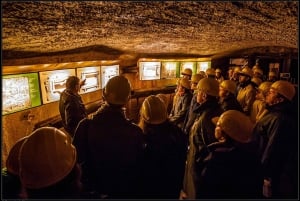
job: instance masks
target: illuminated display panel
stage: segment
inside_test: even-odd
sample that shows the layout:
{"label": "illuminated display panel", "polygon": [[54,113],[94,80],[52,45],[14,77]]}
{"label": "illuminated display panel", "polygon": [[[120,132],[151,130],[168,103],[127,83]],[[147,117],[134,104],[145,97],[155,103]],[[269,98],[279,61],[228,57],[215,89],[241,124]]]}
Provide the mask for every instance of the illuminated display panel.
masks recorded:
{"label": "illuminated display panel", "polygon": [[161,79],[163,79],[176,78],[176,74],[177,70],[179,67],[179,62],[174,62],[164,61],[166,62],[162,62],[161,69]]}
{"label": "illuminated display panel", "polygon": [[100,67],[86,67],[82,68],[77,68],[76,71],[77,77],[81,80],[85,80],[85,83],[81,88],[79,92],[79,94],[82,94],[90,92],[95,91],[101,88],[100,75]]}
{"label": "illuminated display panel", "polygon": [[119,75],[119,65],[113,65],[109,66],[101,66],[101,87],[104,88],[109,79],[115,76]]}
{"label": "illuminated display panel", "polygon": [[40,78],[40,83],[42,95],[42,100],[43,104],[50,103],[50,102],[59,101],[61,92],[66,88],[66,81],[69,76],[76,76],[75,71],[75,69],[64,69],[66,70],[61,70],[47,71],[39,72]]}
{"label": "illuminated display panel", "polygon": [[38,73],[25,73],[27,74],[10,75],[6,75],[2,76],[2,115],[8,114],[19,111],[34,107],[42,105],[41,104],[40,90],[39,86]]}
{"label": "illuminated display panel", "polygon": [[181,74],[181,73],[184,69],[189,68],[192,70],[193,74],[196,72],[196,62],[181,62],[180,65],[180,77],[184,76],[182,75]]}
{"label": "illuminated display panel", "polygon": [[197,71],[195,72],[200,73],[200,71],[207,72],[205,71],[209,68],[211,68],[211,61],[208,61],[204,62],[197,62]]}
{"label": "illuminated display panel", "polygon": [[139,62],[139,68],[140,80],[155,80],[160,79],[160,76],[161,62]]}

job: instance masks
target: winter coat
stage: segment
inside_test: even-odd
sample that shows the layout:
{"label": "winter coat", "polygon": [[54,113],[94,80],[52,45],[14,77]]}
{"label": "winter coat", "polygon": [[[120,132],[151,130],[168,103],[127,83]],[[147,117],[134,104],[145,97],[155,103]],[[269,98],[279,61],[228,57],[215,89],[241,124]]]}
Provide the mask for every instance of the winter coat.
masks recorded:
{"label": "winter coat", "polygon": [[231,93],[221,101],[219,102],[224,112],[228,110],[237,110],[241,112],[243,112],[243,110],[241,106],[234,95],[234,94]]}
{"label": "winter coat", "polygon": [[193,96],[191,92],[189,91],[187,92],[186,92],[182,95],[183,96],[177,95],[176,101],[177,102],[173,103],[173,107],[170,113],[169,118],[170,122],[171,122],[181,128],[182,128],[185,117],[189,109],[191,101]]}
{"label": "winter coat", "polygon": [[197,172],[197,166],[202,163],[202,160],[206,157],[208,153],[207,146],[212,143],[217,141],[214,136],[215,125],[213,124],[211,120],[213,117],[220,116],[222,112],[222,110],[219,105],[217,99],[212,99],[201,104],[198,108],[197,112],[199,115],[196,120],[191,129],[191,132],[189,138],[189,146],[187,156],[183,186],[183,190],[187,195],[187,199],[195,199],[196,195],[196,190],[198,177],[199,172]]}
{"label": "winter coat", "polygon": [[83,173],[83,177],[86,178],[86,185],[93,190],[94,190],[103,195],[107,195],[110,198],[133,198],[138,195],[139,191],[142,161],[143,157],[145,144],[142,131],[138,126],[126,119],[121,107],[114,107],[106,104],[101,107],[91,119],[85,119],[80,122],[75,134],[73,142],[77,150],[78,160],[82,165]]}
{"label": "winter coat", "polygon": [[143,171],[143,191],[144,195],[143,198],[152,199],[177,199],[179,195],[181,188],[184,171],[186,155],[186,145],[184,133],[176,126],[167,121],[163,123],[158,125],[147,125],[147,126],[144,132],[147,145],[145,151],[145,159]]}
{"label": "winter coat", "polygon": [[296,109],[291,107],[291,102],[285,101],[269,107],[267,104],[266,108],[268,111],[257,123],[254,129],[253,134],[258,146],[259,154],[261,157],[261,161],[263,165],[264,177],[265,178],[271,179],[271,183],[273,198],[296,198],[298,189],[298,180],[297,182],[298,174],[298,134],[296,120],[293,118],[291,110]]}
{"label": "winter coat", "polygon": [[262,167],[258,156],[249,151],[248,153],[247,148],[243,148],[242,144],[239,145],[229,142],[233,140],[229,140],[225,142],[218,142],[208,145],[209,155],[205,158],[197,171],[201,172],[197,187],[197,199],[206,199],[210,198],[215,199],[247,199],[262,198],[262,188],[263,182]]}
{"label": "winter coat", "polygon": [[72,93],[72,92],[66,89],[61,94],[59,104],[59,110],[62,120],[63,125],[66,131],[73,137],[74,135],[75,130],[79,122],[83,119],[87,117],[87,115],[85,107],[81,98],[80,95]]}

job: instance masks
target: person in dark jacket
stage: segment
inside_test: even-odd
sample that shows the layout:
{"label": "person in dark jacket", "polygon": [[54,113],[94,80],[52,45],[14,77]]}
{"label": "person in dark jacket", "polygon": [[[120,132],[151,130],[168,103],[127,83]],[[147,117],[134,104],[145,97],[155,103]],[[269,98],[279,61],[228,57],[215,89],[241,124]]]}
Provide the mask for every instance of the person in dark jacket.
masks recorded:
{"label": "person in dark jacket", "polygon": [[221,82],[219,88],[219,103],[224,112],[228,110],[237,110],[243,112],[243,110],[241,106],[237,100],[234,94],[236,93],[236,84],[234,81],[230,80],[225,80]]}
{"label": "person in dark jacket", "polygon": [[176,125],[180,128],[182,128],[184,123],[185,117],[187,113],[190,106],[191,100],[193,96],[193,95],[190,89],[191,89],[191,85],[189,80],[186,78],[181,78],[178,85],[178,91],[176,92],[176,96],[177,96],[174,100],[173,106],[169,116],[169,121]]}
{"label": "person in dark jacket", "polygon": [[189,136],[189,149],[188,149],[183,186],[182,190],[180,194],[180,199],[195,199],[196,197],[197,180],[199,172],[197,171],[197,167],[208,154],[207,147],[210,144],[217,141],[214,136],[214,132],[215,126],[210,119],[216,116],[220,116],[223,111],[222,110],[218,103],[219,82],[217,80],[210,78],[204,78],[199,81],[197,88],[198,92],[197,97],[197,101],[199,105],[196,112],[199,114],[192,127],[191,132]]}
{"label": "person in dark jacket", "polygon": [[255,153],[254,150],[249,150],[249,147],[244,145],[250,142],[253,128],[253,124],[248,116],[237,110],[228,110],[219,117],[215,117],[211,120],[216,124],[215,132],[215,136],[218,141],[209,145],[208,146],[209,154],[203,161],[198,170],[201,173],[198,179],[197,194],[196,199],[247,199],[262,198],[262,185],[263,181],[262,168],[259,158]]}
{"label": "person in dark jacket", "polygon": [[256,90],[251,81],[253,74],[252,70],[248,67],[245,67],[240,71],[239,76],[239,86],[240,88],[237,95],[237,99],[240,104],[242,108],[244,113],[249,116],[252,108],[253,103],[255,99],[256,94]]}
{"label": "person in dark jacket", "polygon": [[167,111],[165,105],[158,97],[151,95],[145,99],[141,107],[139,125],[144,132],[146,143],[145,156],[143,172],[143,198],[152,199],[177,199],[181,188],[184,171],[186,154],[186,145],[184,133],[176,126],[170,123],[167,119]]}
{"label": "person in dark jacket", "polygon": [[200,80],[204,78],[204,75],[202,74],[196,74],[192,76],[191,83],[191,88],[193,91],[193,96],[190,105],[189,109],[185,117],[184,123],[182,129],[185,134],[186,134],[188,140],[188,136],[190,132],[190,128],[191,128],[197,116],[197,113],[195,113],[195,107],[196,109],[199,104],[198,102],[197,104],[197,85]]}
{"label": "person in dark jacket", "polygon": [[2,198],[5,199],[23,199],[27,197],[24,195],[24,191],[22,191],[22,187],[19,175],[19,165],[18,158],[21,146],[27,138],[27,136],[18,140],[13,146],[9,152],[6,162],[6,167],[2,168]]}
{"label": "person in dark jacket", "polygon": [[140,192],[140,176],[145,145],[143,134],[141,129],[126,118],[124,113],[123,108],[130,98],[131,89],[129,81],[124,76],[115,76],[108,81],[103,92],[103,97],[105,102],[90,119],[85,118],[78,124],[73,141],[78,153],[78,160],[82,166],[83,172],[83,176],[84,190],[100,196],[97,198],[108,198],[112,199],[123,198],[136,198]]}
{"label": "person in dark jacket", "polygon": [[293,199],[297,198],[298,186],[298,143],[297,118],[294,118],[292,110],[298,110],[298,108],[293,108],[292,101],[296,93],[295,88],[292,84],[287,81],[280,80],[273,83],[270,88],[265,100],[267,113],[261,118],[257,122],[253,132],[259,147],[259,154],[261,157],[261,161],[263,165],[264,177],[264,197],[283,199]]}
{"label": "person in dark jacket", "polygon": [[63,125],[66,131],[73,137],[74,135],[75,130],[79,122],[86,117],[87,117],[87,113],[84,105],[80,95],[78,93],[80,89],[81,86],[84,85],[84,82],[80,82],[79,78],[75,76],[69,76],[66,82],[66,89],[61,93],[60,97],[59,106],[59,110],[62,120]]}

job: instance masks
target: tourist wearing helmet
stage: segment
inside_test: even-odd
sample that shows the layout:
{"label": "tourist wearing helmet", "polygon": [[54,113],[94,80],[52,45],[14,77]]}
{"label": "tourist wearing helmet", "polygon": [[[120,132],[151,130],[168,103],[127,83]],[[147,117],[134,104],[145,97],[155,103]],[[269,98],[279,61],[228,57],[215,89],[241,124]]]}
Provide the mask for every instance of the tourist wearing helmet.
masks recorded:
{"label": "tourist wearing helmet", "polygon": [[139,125],[144,132],[147,145],[145,149],[145,161],[143,171],[143,185],[141,193],[142,193],[144,198],[151,199],[177,199],[181,188],[185,164],[186,154],[186,146],[185,137],[181,129],[169,122],[167,118],[167,110],[163,102],[158,97],[151,95],[146,98],[143,103],[140,110],[140,118]]}
{"label": "tourist wearing helmet", "polygon": [[253,125],[248,116],[237,110],[228,110],[219,117],[212,118],[213,123],[216,124],[214,135],[218,141],[207,146],[209,154],[202,163],[198,170],[200,172],[198,177],[199,185],[197,188],[197,199],[247,199],[262,198],[262,185],[263,181],[262,172],[262,167],[259,158],[248,145],[251,139],[253,127]]}
{"label": "tourist wearing helmet", "polygon": [[272,71],[271,70],[268,74],[268,81],[273,82],[274,82],[278,79],[277,78],[276,72]]}
{"label": "tourist wearing helmet", "polygon": [[182,78],[188,78],[186,79],[191,80],[192,74],[192,69],[188,68],[186,68],[181,72]]}
{"label": "tourist wearing helmet", "polygon": [[250,118],[254,123],[258,121],[267,111],[265,108],[266,105],[265,100],[267,94],[272,84],[272,82],[265,81],[258,86],[256,94],[255,100],[253,103],[253,105],[250,114]]}
{"label": "tourist wearing helmet", "polygon": [[143,134],[141,129],[126,118],[123,109],[129,100],[131,92],[131,87],[128,79],[123,76],[116,76],[109,79],[103,91],[103,97],[105,102],[93,116],[89,119],[85,119],[80,122],[76,130],[73,142],[77,149],[79,162],[83,165],[83,176],[85,179],[85,188],[90,191],[95,191],[103,197],[114,198],[132,198],[137,195],[139,184],[139,176],[144,146]]}
{"label": "tourist wearing helmet", "polygon": [[171,122],[176,125],[180,128],[182,128],[184,121],[186,115],[190,105],[192,97],[191,86],[190,81],[186,78],[182,78],[181,80],[180,78],[178,90],[176,94],[177,98],[175,99],[174,100],[173,106],[169,116],[170,123]]}
{"label": "tourist wearing helmet", "polygon": [[228,110],[237,110],[242,112],[243,111],[241,106],[237,100],[235,95],[234,95],[236,91],[236,85],[234,81],[230,80],[225,80],[221,82],[219,86],[219,103],[224,112]]}
{"label": "tourist wearing helmet", "polygon": [[26,191],[26,199],[76,199],[81,198],[82,189],[81,178],[81,170],[80,166],[77,162],[77,153],[75,148],[72,144],[72,140],[70,136],[57,128],[51,127],[43,127],[35,130],[25,139],[21,146],[17,157],[18,161],[19,176],[23,187]]}
{"label": "tourist wearing helmet", "polygon": [[237,99],[241,106],[243,110],[243,111],[246,115],[250,115],[251,108],[255,99],[256,91],[251,82],[251,77],[252,79],[253,74],[252,70],[248,67],[245,67],[240,71],[239,76],[239,86],[240,88],[237,95]]}
{"label": "tourist wearing helmet", "polygon": [[213,68],[208,68],[205,72],[207,78],[211,78],[215,79],[216,77],[215,78],[216,74],[215,69]]}
{"label": "tourist wearing helmet", "polygon": [[220,84],[224,79],[223,75],[222,77],[222,72],[220,68],[217,68],[215,71],[215,77],[216,79]]}
{"label": "tourist wearing helmet", "polygon": [[87,117],[87,112],[80,95],[78,93],[82,85],[84,85],[84,81],[82,82],[81,83],[79,78],[75,76],[69,76],[66,82],[66,89],[61,93],[59,103],[59,109],[60,115],[62,119],[63,126],[68,133],[73,137],[74,135],[75,130],[79,122],[86,117]]}
{"label": "tourist wearing helmet", "polygon": [[194,122],[197,116],[197,114],[195,111],[199,104],[197,102],[197,86],[200,80],[204,78],[203,74],[196,74],[192,76],[192,81],[191,79],[192,84],[191,87],[193,91],[193,96],[190,105],[189,109],[185,117],[185,118],[182,129],[186,135],[187,139],[188,139],[188,134],[189,136],[190,129]]}
{"label": "tourist wearing helmet", "polygon": [[197,179],[199,172],[197,168],[200,165],[207,154],[207,146],[212,143],[216,141],[214,134],[215,125],[211,121],[211,117],[218,116],[223,112],[218,103],[219,85],[217,80],[210,78],[204,78],[199,81],[197,88],[198,91],[197,96],[197,101],[199,104],[198,108],[195,111],[198,115],[190,131],[189,138],[189,149],[188,149],[186,165],[183,186],[180,196],[181,199],[196,199],[196,190],[198,187]]}
{"label": "tourist wearing helmet", "polygon": [[261,161],[263,165],[264,177],[264,186],[266,190],[264,193],[265,197],[293,199],[297,198],[298,186],[298,143],[297,118],[293,118],[293,110],[299,109],[293,107],[292,102],[296,92],[295,87],[288,81],[279,80],[273,83],[270,88],[265,100],[267,112],[262,118],[258,120],[254,129],[254,137],[259,146],[258,150],[261,157]]}

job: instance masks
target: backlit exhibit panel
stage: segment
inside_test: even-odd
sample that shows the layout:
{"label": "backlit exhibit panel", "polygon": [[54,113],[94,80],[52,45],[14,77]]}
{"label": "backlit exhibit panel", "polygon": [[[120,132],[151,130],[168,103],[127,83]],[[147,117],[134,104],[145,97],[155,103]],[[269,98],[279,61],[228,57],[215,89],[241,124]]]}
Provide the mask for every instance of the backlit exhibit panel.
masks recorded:
{"label": "backlit exhibit panel", "polygon": [[197,71],[195,72],[200,73],[200,71],[207,72],[205,71],[209,68],[211,68],[211,61],[206,61],[208,62],[197,62]]}
{"label": "backlit exhibit panel", "polygon": [[56,101],[59,101],[61,92],[66,88],[66,81],[69,76],[76,76],[75,71],[75,69],[67,69],[65,70],[59,70],[49,71],[39,72],[40,78],[40,83],[42,95],[42,99],[43,103],[44,104]]}
{"label": "backlit exhibit panel", "polygon": [[90,92],[95,91],[101,88],[100,75],[100,67],[85,67],[83,68],[77,68],[76,71],[77,77],[81,80],[85,80],[85,83],[81,88],[79,93],[82,94]]}
{"label": "backlit exhibit panel", "polygon": [[109,79],[115,76],[119,75],[119,65],[113,65],[109,66],[101,66],[101,88],[104,88]]}
{"label": "backlit exhibit panel", "polygon": [[139,68],[140,80],[155,80],[160,79],[161,62],[139,62]]}
{"label": "backlit exhibit panel", "polygon": [[179,62],[162,62],[161,71],[161,79],[165,79],[176,78],[176,72],[178,67],[179,69]]}
{"label": "backlit exhibit panel", "polygon": [[196,72],[196,62],[181,62],[180,65],[180,77],[182,77],[181,73],[184,69],[188,68],[192,70],[193,74]]}
{"label": "backlit exhibit panel", "polygon": [[12,75],[2,76],[2,115],[3,115],[19,111],[33,107],[41,105],[40,90],[39,88],[38,73],[29,73],[25,74]]}

